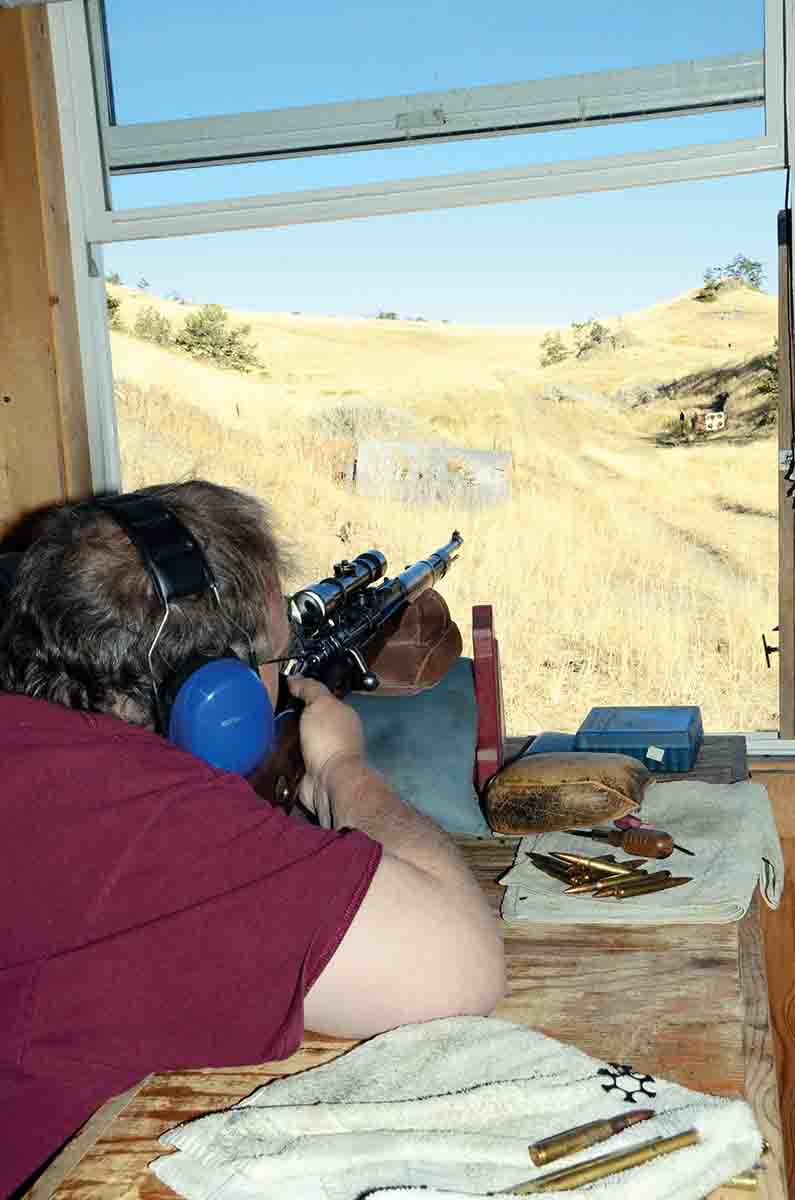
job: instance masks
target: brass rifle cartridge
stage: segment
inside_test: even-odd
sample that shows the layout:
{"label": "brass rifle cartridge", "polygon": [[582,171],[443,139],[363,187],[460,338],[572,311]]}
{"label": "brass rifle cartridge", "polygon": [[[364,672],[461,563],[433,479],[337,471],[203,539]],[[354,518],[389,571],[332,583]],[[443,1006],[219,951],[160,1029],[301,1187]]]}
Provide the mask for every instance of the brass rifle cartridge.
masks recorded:
{"label": "brass rifle cartridge", "polygon": [[720,1187],[740,1190],[745,1191],[758,1191],[760,1183],[759,1176],[751,1171],[747,1171],[738,1174],[723,1182]]}
{"label": "brass rifle cartridge", "polygon": [[608,898],[623,899],[648,894],[680,886],[691,881],[693,877],[675,877],[652,880],[650,876],[648,881],[629,881],[615,885],[598,893],[597,899]]}
{"label": "brass rifle cartridge", "polygon": [[628,890],[661,880],[672,878],[672,873],[666,870],[647,873],[639,873],[635,875],[610,880],[606,879],[597,885],[597,890],[601,892],[615,888]]}
{"label": "brass rifle cartridge", "polygon": [[648,861],[644,858],[628,859],[620,863],[613,854],[594,857],[591,861],[595,863],[603,863],[615,865],[622,867],[634,868],[644,864]]}
{"label": "brass rifle cartridge", "polygon": [[644,1163],[652,1159],[698,1143],[701,1139],[696,1128],[683,1133],[665,1138],[657,1138],[625,1151],[602,1155],[583,1163],[546,1174],[526,1183],[514,1185],[503,1192],[526,1195],[570,1190]]}
{"label": "brass rifle cartridge", "polygon": [[530,1156],[536,1166],[542,1166],[601,1142],[631,1126],[654,1116],[654,1109],[640,1109],[633,1112],[624,1113],[612,1118],[599,1120],[578,1126],[535,1142],[528,1147]]}
{"label": "brass rifle cartridge", "polygon": [[531,861],[534,867],[549,876],[557,879],[565,883],[572,883],[572,873],[564,864],[552,859],[545,859],[544,856],[536,855],[531,855]]}
{"label": "brass rifle cartridge", "polygon": [[557,880],[565,884],[570,883],[570,877],[562,873],[556,871],[544,865],[535,863],[534,866],[540,871],[549,877]]}
{"label": "brass rifle cartridge", "polygon": [[583,894],[587,892],[598,892],[607,887],[619,886],[622,881],[628,881],[637,879],[642,880],[649,877],[644,870],[630,875],[617,875],[593,877],[589,880],[565,889],[564,894],[569,895]]}
{"label": "brass rifle cartridge", "polygon": [[565,879],[572,879],[577,875],[583,882],[592,876],[601,877],[595,872],[591,872],[572,864],[565,863],[548,855],[530,852],[528,856],[533,864],[540,867],[546,867],[555,872]]}
{"label": "brass rifle cartridge", "polygon": [[[552,857],[566,863],[595,871],[602,875],[616,874],[621,875],[627,875],[635,873],[637,867],[628,865],[615,863],[608,863],[581,855],[571,854],[563,852],[551,852]],[[639,860],[643,863],[647,860]]]}

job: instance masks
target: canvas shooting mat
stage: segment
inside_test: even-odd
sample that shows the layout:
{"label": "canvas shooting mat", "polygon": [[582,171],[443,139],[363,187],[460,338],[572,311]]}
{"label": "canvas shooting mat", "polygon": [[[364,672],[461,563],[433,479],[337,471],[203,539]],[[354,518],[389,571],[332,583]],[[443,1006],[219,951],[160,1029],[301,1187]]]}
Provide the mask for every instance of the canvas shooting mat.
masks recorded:
{"label": "canvas shooting mat", "polygon": [[[696,1128],[701,1142],[564,1195],[585,1195],[602,1200],[699,1200],[733,1174],[752,1167],[761,1154],[762,1140],[749,1106],[741,1100],[711,1097],[635,1070],[629,1064],[609,1064],[521,1026],[492,1018],[461,1017],[406,1026],[370,1040],[331,1063],[267,1084],[230,1109],[198,1118],[163,1135],[160,1143],[178,1151],[159,1158],[150,1166],[162,1181],[189,1200],[372,1200],[472,1200],[593,1157]],[[654,1109],[655,1116],[596,1146],[542,1168],[533,1167],[527,1144],[580,1124],[621,1114],[635,1106]]]}
{"label": "canvas shooting mat", "polygon": [[349,695],[346,700],[362,719],[368,763],[381,772],[404,801],[433,820],[448,832],[490,837],[491,831],[482,812],[473,783],[473,774],[478,720],[471,658],[458,659],[435,686],[418,694],[405,696]]}

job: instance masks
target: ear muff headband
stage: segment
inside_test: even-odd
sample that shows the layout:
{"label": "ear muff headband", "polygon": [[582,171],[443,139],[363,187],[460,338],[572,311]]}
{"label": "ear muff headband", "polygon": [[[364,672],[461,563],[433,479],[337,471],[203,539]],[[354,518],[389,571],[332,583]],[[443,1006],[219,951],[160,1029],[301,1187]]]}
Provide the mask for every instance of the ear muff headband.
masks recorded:
{"label": "ear muff headband", "polygon": [[[19,563],[22,557],[22,553],[10,552],[0,554],[0,601],[4,600],[10,593],[13,587],[15,581]],[[2,617],[2,613],[0,613],[0,620]]]}
{"label": "ear muff headband", "polygon": [[167,608],[171,600],[204,594],[207,590],[217,590],[216,580],[202,548],[188,529],[175,515],[160,502],[150,497],[128,496],[105,497],[94,502],[94,506],[108,513],[124,530],[136,548],[164,607]]}
{"label": "ear muff headband", "polygon": [[[249,642],[249,666],[231,653],[217,659],[194,658],[181,665],[159,689],[152,675],[152,686],[161,733],[180,748],[189,751],[215,767],[245,775],[251,773],[270,752],[276,740],[273,709],[267,692],[259,676],[251,638],[242,630]],[[152,497],[122,496],[101,499],[94,504],[122,526],[137,550],[164,607],[164,618],[150,651],[150,655],[168,619],[170,600],[213,592],[220,607],[217,583],[201,546],[174,513]]]}

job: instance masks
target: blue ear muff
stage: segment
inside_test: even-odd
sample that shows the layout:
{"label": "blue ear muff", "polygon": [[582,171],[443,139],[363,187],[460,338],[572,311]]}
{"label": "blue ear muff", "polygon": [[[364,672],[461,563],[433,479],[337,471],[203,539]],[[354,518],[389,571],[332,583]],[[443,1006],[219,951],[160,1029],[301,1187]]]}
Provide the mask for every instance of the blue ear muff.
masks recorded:
{"label": "blue ear muff", "polygon": [[267,692],[259,676],[243,661],[230,657],[211,660],[192,672],[178,690],[170,713],[168,735],[171,741],[217,768],[245,775],[250,774],[272,750],[276,740],[273,709]]}

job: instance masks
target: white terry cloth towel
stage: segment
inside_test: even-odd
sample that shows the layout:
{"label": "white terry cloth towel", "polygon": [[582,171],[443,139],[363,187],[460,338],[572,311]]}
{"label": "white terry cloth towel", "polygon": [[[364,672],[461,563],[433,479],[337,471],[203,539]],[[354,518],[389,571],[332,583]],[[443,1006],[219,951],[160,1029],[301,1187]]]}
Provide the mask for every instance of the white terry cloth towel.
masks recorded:
{"label": "white terry cloth towel", "polygon": [[767,791],[763,785],[750,782],[714,784],[701,781],[657,782],[648,786],[642,804],[642,820],[671,834],[675,842],[694,852],[693,858],[675,849],[668,859],[648,861],[646,871],[668,870],[675,876],[692,877],[692,882],[645,896],[615,900],[593,900],[588,893],[572,896],[563,895],[565,885],[534,867],[527,854],[563,851],[595,857],[612,851],[620,863],[627,855],[609,845],[562,832],[525,836],[518,845],[514,865],[499,881],[506,889],[500,913],[507,922],[540,922],[604,924],[728,923],[740,920],[748,908],[758,881],[763,899],[772,909],[779,906],[784,884],[784,865],[781,847]]}
{"label": "white terry cloth towel", "polygon": [[[442,1192],[445,1200],[486,1196],[569,1164],[696,1127],[703,1141],[589,1186],[587,1196],[601,1200],[699,1200],[733,1174],[751,1167],[760,1156],[763,1141],[746,1102],[704,1095],[622,1065],[610,1065],[525,1027],[493,1018],[458,1017],[405,1026],[370,1040],[329,1064],[269,1083],[230,1109],[196,1119],[162,1135],[161,1144],[178,1147],[178,1153],[156,1159],[150,1166],[166,1185],[191,1200],[356,1200],[384,1188],[383,1197],[412,1197],[423,1200]],[[532,1165],[528,1143],[586,1122],[609,1117],[640,1107],[654,1108],[655,1116],[588,1150],[540,1169]]]}

